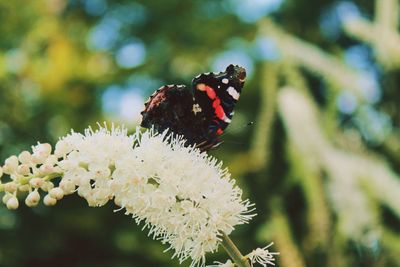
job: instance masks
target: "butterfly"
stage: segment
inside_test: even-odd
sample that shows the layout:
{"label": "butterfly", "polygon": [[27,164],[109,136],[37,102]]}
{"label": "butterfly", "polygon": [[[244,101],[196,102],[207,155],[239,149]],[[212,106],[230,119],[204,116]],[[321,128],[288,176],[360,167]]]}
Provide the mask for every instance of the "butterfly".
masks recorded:
{"label": "butterfly", "polygon": [[147,128],[153,128],[158,132],[162,132],[166,130],[178,135],[182,135],[186,140],[186,145],[194,145],[204,152],[216,147],[223,142],[219,138],[231,121],[234,114],[234,108],[240,96],[246,77],[246,72],[244,68],[236,65],[231,64],[222,72],[217,73],[211,72],[200,74],[193,78],[190,90],[184,85],[166,85],[161,87],[152,94],[146,102],[144,110],[141,112],[142,118],[141,126]]}

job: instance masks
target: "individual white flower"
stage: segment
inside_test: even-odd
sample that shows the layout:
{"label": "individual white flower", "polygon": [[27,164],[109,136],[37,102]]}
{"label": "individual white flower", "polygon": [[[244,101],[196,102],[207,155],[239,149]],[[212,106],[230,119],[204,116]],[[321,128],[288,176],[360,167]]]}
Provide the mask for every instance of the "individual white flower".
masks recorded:
{"label": "individual white flower", "polygon": [[274,256],[279,254],[279,252],[271,252],[267,249],[274,244],[270,242],[270,244],[262,248],[258,248],[254,250],[246,256],[249,258],[252,267],[256,263],[258,263],[265,267],[269,265],[275,266],[275,260]]}

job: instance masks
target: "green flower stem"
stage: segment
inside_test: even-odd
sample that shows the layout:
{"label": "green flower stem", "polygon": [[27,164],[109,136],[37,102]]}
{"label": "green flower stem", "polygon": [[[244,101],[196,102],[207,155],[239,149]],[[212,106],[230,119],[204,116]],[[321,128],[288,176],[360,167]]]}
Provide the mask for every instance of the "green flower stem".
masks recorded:
{"label": "green flower stem", "polygon": [[48,175],[47,175],[43,177],[32,176],[28,176],[23,178],[19,180],[19,182],[21,185],[28,184],[31,179],[34,178],[41,178],[46,181],[49,181],[55,178],[62,176],[62,174],[60,173],[53,173]]}
{"label": "green flower stem", "polygon": [[234,262],[237,267],[250,267],[247,257],[243,256],[241,253],[229,237],[224,233],[222,233],[222,243],[221,243],[223,247]]}

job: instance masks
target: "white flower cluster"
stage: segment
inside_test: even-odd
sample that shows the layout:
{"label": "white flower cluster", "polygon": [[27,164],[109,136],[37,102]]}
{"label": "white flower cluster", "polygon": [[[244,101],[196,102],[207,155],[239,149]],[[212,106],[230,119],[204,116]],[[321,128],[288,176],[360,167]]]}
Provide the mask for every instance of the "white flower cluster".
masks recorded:
{"label": "white flower cluster", "polygon": [[17,196],[17,192],[29,192],[25,200],[25,204],[30,207],[36,206],[39,203],[40,199],[39,189],[47,193],[43,200],[44,204],[50,206],[56,204],[57,200],[63,199],[64,194],[72,193],[73,190],[65,191],[58,187],[54,187],[54,185],[50,180],[61,175],[61,168],[57,166],[58,162],[57,156],[51,154],[52,150],[51,146],[48,144],[38,144],[37,146],[33,146],[32,149],[33,153],[26,151],[24,151],[17,156],[12,156],[6,159],[3,167],[0,167],[0,179],[5,174],[9,175],[10,180],[6,183],[0,183],[0,191],[4,191],[5,193],[2,200],[8,209],[17,209],[19,206],[19,202]]}
{"label": "white flower cluster", "polygon": [[[143,133],[137,130],[135,134],[128,136],[126,129],[101,127],[97,130],[87,129],[84,134],[72,133],[63,138],[56,144],[54,154],[49,144],[40,144],[33,148],[33,155],[28,152],[8,158],[0,171],[10,175],[11,181],[0,185],[0,191],[6,191],[3,201],[11,209],[18,208],[17,191],[30,191],[25,201],[28,206],[37,205],[40,199],[39,189],[48,193],[43,200],[46,205],[53,205],[65,195],[76,192],[87,201],[90,206],[101,206],[111,200],[139,223],[143,221],[152,236],[169,245],[174,251],[173,257],[178,257],[181,262],[188,258],[192,259],[192,266],[205,266],[205,253],[215,251],[220,241],[220,233],[230,234],[236,225],[247,223],[251,218],[252,205],[248,200],[242,201],[242,190],[235,186],[226,169],[222,169],[222,163],[192,147],[184,147],[184,140],[164,134],[158,135],[149,130]],[[50,181],[56,177],[61,177],[57,187]]]}

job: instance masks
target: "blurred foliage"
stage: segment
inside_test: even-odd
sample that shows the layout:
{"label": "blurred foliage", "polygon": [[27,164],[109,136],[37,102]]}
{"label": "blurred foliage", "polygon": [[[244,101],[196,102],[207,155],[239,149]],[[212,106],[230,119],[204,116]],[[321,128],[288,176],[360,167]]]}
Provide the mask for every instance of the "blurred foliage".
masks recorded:
{"label": "blurred foliage", "polygon": [[[285,267],[308,266],[400,266],[400,150],[399,73],[400,65],[399,4],[397,0],[356,1],[310,0],[188,0],[184,1],[126,0],[64,0],[12,1],[0,0],[0,160],[28,148],[38,141],[53,143],[72,128],[78,131],[103,120],[124,123],[133,129],[138,123],[145,98],[162,84],[187,83],[200,72],[222,70],[229,62],[247,67],[249,76],[233,122],[224,138],[226,144],[212,153],[225,162],[249,199],[256,204],[258,215],[251,224],[239,228],[231,235],[244,253],[273,241],[280,254],[277,265]],[[120,213],[114,213],[111,205],[98,209],[89,209],[83,200],[73,196],[65,199],[54,207],[21,208],[13,213],[0,206],[0,266],[97,266],[179,266],[176,260],[170,260],[170,252],[162,253],[166,247],[148,238],[130,218]],[[209,262],[228,257],[221,251],[215,255],[209,255]],[[254,121],[254,127],[244,127],[249,121]]]}

